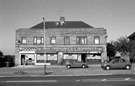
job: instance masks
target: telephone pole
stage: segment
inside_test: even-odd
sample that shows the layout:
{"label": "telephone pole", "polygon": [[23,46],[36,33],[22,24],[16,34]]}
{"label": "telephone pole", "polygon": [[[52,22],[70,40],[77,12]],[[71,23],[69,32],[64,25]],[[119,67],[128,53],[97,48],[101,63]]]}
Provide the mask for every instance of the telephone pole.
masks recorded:
{"label": "telephone pole", "polygon": [[45,18],[43,17],[42,16],[43,22],[44,34],[44,48],[43,46],[44,54],[44,60],[45,58],[44,63],[44,74],[48,74],[46,72],[46,59],[45,46]]}

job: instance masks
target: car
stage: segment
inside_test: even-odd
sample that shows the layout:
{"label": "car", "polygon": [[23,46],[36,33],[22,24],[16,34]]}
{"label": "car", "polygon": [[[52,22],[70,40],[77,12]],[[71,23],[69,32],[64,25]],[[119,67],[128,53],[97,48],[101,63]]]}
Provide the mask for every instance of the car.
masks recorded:
{"label": "car", "polygon": [[66,65],[67,69],[72,68],[87,68],[88,66],[87,62],[74,61],[70,61],[70,60],[66,62]]}
{"label": "car", "polygon": [[113,69],[115,69],[122,68],[120,69],[124,68],[128,70],[131,69],[132,65],[133,64],[129,63],[131,62],[125,59],[114,59],[109,62],[106,62],[101,64],[101,68],[108,70]]}

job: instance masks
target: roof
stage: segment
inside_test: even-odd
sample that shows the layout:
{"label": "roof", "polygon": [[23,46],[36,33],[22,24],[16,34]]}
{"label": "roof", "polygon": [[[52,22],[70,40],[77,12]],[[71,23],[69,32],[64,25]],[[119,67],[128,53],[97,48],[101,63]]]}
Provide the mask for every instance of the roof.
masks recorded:
{"label": "roof", "polygon": [[[61,23],[57,21],[46,21],[45,23],[45,27],[46,29],[53,28],[93,28],[93,27],[81,21],[66,21],[62,24],[59,24]],[[43,29],[43,22],[40,23],[36,25],[31,27],[31,29]]]}
{"label": "roof", "polygon": [[133,33],[127,37],[130,39],[135,38],[135,32]]}

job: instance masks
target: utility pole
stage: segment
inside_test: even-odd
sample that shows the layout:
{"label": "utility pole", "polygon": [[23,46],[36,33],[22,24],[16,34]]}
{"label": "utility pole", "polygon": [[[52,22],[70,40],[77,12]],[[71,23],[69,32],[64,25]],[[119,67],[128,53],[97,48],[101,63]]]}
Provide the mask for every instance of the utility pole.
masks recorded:
{"label": "utility pole", "polygon": [[44,48],[43,46],[44,54],[44,60],[45,58],[44,63],[44,74],[48,74],[46,72],[46,59],[45,46],[45,18],[43,17],[42,16],[43,22],[44,34]]}

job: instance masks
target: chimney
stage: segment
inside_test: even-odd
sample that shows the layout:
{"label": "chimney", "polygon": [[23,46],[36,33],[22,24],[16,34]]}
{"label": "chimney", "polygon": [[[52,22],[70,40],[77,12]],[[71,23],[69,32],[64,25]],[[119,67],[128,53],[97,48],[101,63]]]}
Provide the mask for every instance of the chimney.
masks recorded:
{"label": "chimney", "polygon": [[60,17],[60,25],[63,25],[65,21],[65,17]]}

